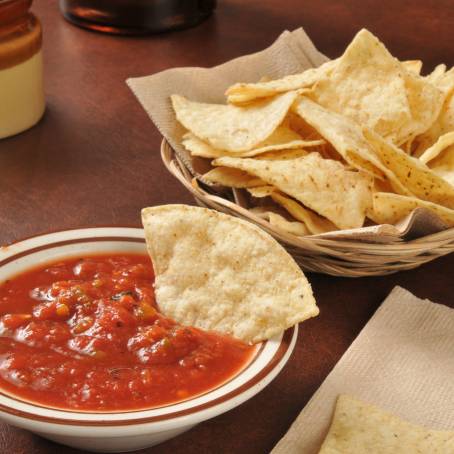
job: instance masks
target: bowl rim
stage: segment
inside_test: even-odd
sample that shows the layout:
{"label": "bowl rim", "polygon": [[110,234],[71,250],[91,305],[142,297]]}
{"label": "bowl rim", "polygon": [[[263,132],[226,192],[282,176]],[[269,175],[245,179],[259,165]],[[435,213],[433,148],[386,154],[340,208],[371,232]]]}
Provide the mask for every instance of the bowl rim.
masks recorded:
{"label": "bowl rim", "polygon": [[[16,395],[6,394],[0,389],[0,413],[5,413],[15,418],[53,425],[105,429],[116,427],[127,427],[138,425],[159,423],[171,427],[184,420],[188,420],[192,423],[199,422],[225,412],[252,397],[272,381],[284,366],[293,351],[298,333],[298,327],[294,326],[272,339],[260,344],[247,364],[236,374],[216,387],[186,400],[154,408],[111,412],[81,411],[48,407],[38,402],[30,402]],[[145,244],[143,228],[129,226],[98,226],[59,230],[31,236],[9,244],[0,248],[0,270],[7,265],[16,263],[30,255],[42,253],[49,249],[57,249],[63,247],[71,247],[75,245],[116,242]],[[244,382],[237,385],[227,392],[220,393],[223,387],[242,376],[265,350],[268,344],[268,357],[265,357],[266,363]],[[37,262],[24,267],[24,269],[36,266]],[[137,416],[124,419],[117,419],[123,416]],[[205,402],[197,402],[193,405],[199,398],[204,398]],[[93,248],[92,253],[104,253]],[[207,398],[217,390],[217,396]],[[171,411],[173,407],[183,407]],[[82,419],[84,415],[91,419]],[[72,256],[68,252],[66,256]],[[164,413],[158,413],[164,409]]]}

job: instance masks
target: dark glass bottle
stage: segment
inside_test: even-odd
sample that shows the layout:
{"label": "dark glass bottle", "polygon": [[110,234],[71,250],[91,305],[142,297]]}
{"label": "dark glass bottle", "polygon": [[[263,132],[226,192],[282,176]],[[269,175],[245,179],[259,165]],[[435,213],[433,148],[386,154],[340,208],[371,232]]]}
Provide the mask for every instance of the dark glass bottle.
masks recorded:
{"label": "dark glass bottle", "polygon": [[216,7],[216,0],[60,0],[60,7],[65,18],[79,26],[102,32],[120,34],[142,34],[153,33],[195,26],[209,16]]}

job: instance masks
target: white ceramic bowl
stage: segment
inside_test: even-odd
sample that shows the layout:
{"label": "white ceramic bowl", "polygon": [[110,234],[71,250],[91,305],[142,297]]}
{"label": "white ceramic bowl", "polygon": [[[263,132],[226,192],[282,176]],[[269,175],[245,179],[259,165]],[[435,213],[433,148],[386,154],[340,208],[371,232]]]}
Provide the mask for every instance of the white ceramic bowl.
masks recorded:
{"label": "white ceramic bowl", "polygon": [[[268,341],[258,345],[252,358],[238,374],[222,385],[203,394],[178,403],[148,410],[130,411],[105,413],[66,411],[46,407],[6,393],[0,389],[0,418],[9,424],[30,430],[44,437],[66,445],[93,451],[110,452],[130,451],[155,445],[188,430],[200,422],[212,418],[237,406],[258,393],[273,380],[288,360],[295,345],[298,329],[294,327]],[[103,227],[63,231],[34,237],[0,248],[0,282],[32,267],[64,258],[102,253],[145,253],[145,242],[142,228]]]}

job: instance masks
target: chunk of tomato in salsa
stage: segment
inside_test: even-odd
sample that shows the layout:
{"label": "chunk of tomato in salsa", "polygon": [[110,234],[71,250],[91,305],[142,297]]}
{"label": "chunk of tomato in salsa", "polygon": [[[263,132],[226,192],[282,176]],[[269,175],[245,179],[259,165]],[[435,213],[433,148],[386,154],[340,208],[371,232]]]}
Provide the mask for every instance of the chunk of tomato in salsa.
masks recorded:
{"label": "chunk of tomato in salsa", "polygon": [[152,264],[146,255],[102,255],[61,261],[28,271],[0,285],[0,387],[20,397],[53,407],[86,410],[111,411],[154,407],[178,401],[204,392],[226,381],[241,369],[253,355],[254,348],[230,337],[179,325],[158,312],[154,297]]}

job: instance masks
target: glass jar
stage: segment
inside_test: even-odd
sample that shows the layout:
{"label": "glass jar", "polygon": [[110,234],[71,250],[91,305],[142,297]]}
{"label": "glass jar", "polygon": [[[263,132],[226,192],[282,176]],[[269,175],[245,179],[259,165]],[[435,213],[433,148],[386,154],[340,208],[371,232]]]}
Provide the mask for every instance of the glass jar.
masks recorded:
{"label": "glass jar", "polygon": [[42,38],[42,29],[39,21],[29,10],[32,0],[0,0],[0,138],[11,136],[27,129],[37,123],[44,113],[45,105],[43,87],[42,56],[41,52]]}
{"label": "glass jar", "polygon": [[60,8],[65,18],[79,26],[102,32],[122,34],[140,34],[153,33],[195,26],[209,16],[216,7],[216,0],[60,0]]}

